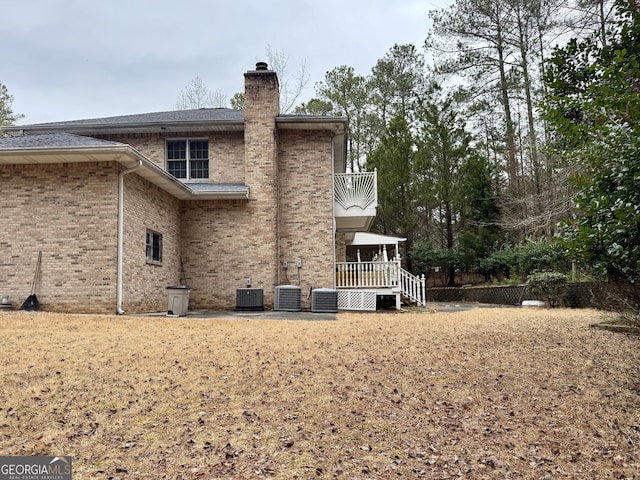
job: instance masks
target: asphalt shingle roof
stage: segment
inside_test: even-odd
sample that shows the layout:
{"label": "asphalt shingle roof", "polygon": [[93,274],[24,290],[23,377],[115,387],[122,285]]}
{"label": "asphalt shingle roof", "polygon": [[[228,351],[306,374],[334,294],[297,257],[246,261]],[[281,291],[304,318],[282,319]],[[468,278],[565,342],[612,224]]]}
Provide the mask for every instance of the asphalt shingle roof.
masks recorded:
{"label": "asphalt shingle roof", "polygon": [[53,133],[51,134],[25,135],[0,138],[0,150],[5,149],[55,148],[78,147],[95,147],[118,146],[124,146],[124,143],[102,140],[89,137],[65,133]]}
{"label": "asphalt shingle roof", "polygon": [[244,118],[244,112],[241,110],[236,110],[224,108],[201,108],[201,109],[158,112],[89,119],[46,123],[26,125],[23,127],[43,127],[54,126],[58,127],[65,126],[100,125],[141,124],[148,123],[163,123],[232,121],[242,122]]}

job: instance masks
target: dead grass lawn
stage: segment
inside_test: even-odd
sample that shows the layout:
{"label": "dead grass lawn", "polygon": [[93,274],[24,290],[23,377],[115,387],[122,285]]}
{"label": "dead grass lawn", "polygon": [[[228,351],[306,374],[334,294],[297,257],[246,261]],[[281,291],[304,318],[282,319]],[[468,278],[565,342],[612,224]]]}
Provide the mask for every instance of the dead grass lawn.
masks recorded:
{"label": "dead grass lawn", "polygon": [[369,478],[570,479],[640,478],[640,337],[589,328],[603,314],[586,310],[477,309],[464,313],[340,314],[334,322],[150,318],[14,313],[0,315],[0,453],[4,455],[72,455],[75,479],[228,478]]}

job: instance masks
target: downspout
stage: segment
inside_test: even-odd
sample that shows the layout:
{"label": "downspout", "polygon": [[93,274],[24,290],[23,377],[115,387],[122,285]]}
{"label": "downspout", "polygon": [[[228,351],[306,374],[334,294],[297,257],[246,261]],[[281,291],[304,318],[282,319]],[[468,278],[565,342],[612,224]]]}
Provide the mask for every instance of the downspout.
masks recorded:
{"label": "downspout", "polygon": [[276,271],[276,285],[281,285],[281,236],[280,238],[281,230],[280,226],[281,214],[281,204],[279,192],[280,191],[279,172],[279,141],[277,125],[274,119],[274,138],[275,140],[273,165],[274,177],[275,193],[274,197],[276,221],[275,220],[276,236],[276,257],[275,261]]}
{"label": "downspout", "polygon": [[332,217],[333,245],[333,269],[332,273],[333,283],[333,288],[336,289],[336,264],[337,260],[336,255],[336,250],[337,234],[335,212],[335,150],[334,137],[337,135],[332,131],[331,138],[331,195]]}
{"label": "downspout", "polygon": [[123,230],[124,216],[124,176],[142,167],[142,160],[138,158],[138,164],[130,169],[124,170],[119,173],[118,182],[118,213],[117,252],[117,272],[116,313],[121,316],[125,313],[122,309],[123,271],[123,238],[124,234]]}

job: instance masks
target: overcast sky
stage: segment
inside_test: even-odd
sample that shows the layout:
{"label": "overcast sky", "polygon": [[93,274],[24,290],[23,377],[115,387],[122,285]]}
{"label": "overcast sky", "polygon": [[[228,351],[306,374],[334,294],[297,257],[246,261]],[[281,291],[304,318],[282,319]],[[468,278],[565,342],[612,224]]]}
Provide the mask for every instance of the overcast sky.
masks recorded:
{"label": "overcast sky", "polygon": [[314,96],[314,83],[324,80],[325,72],[341,65],[352,66],[359,75],[368,75],[378,59],[382,58],[394,44],[414,43],[421,52],[429,26],[428,12],[452,4],[452,0],[175,0],[23,0],[3,2],[2,11],[0,80],[14,97],[13,110],[26,116],[18,123],[25,124],[173,110],[180,91],[198,75],[211,91],[222,90],[228,97],[243,90],[243,72],[255,68],[255,63],[266,59],[267,45],[275,52],[284,51],[289,58],[289,70],[294,73],[304,59],[310,78],[304,99]]}

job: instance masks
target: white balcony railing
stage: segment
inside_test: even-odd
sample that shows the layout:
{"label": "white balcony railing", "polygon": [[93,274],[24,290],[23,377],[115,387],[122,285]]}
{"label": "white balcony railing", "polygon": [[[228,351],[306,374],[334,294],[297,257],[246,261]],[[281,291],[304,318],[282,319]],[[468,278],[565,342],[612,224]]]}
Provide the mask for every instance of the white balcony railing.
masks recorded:
{"label": "white balcony railing", "polygon": [[334,193],[336,205],[346,211],[354,207],[359,207],[360,210],[364,211],[368,209],[377,207],[377,174],[375,170],[374,172],[348,173],[334,175]]}

